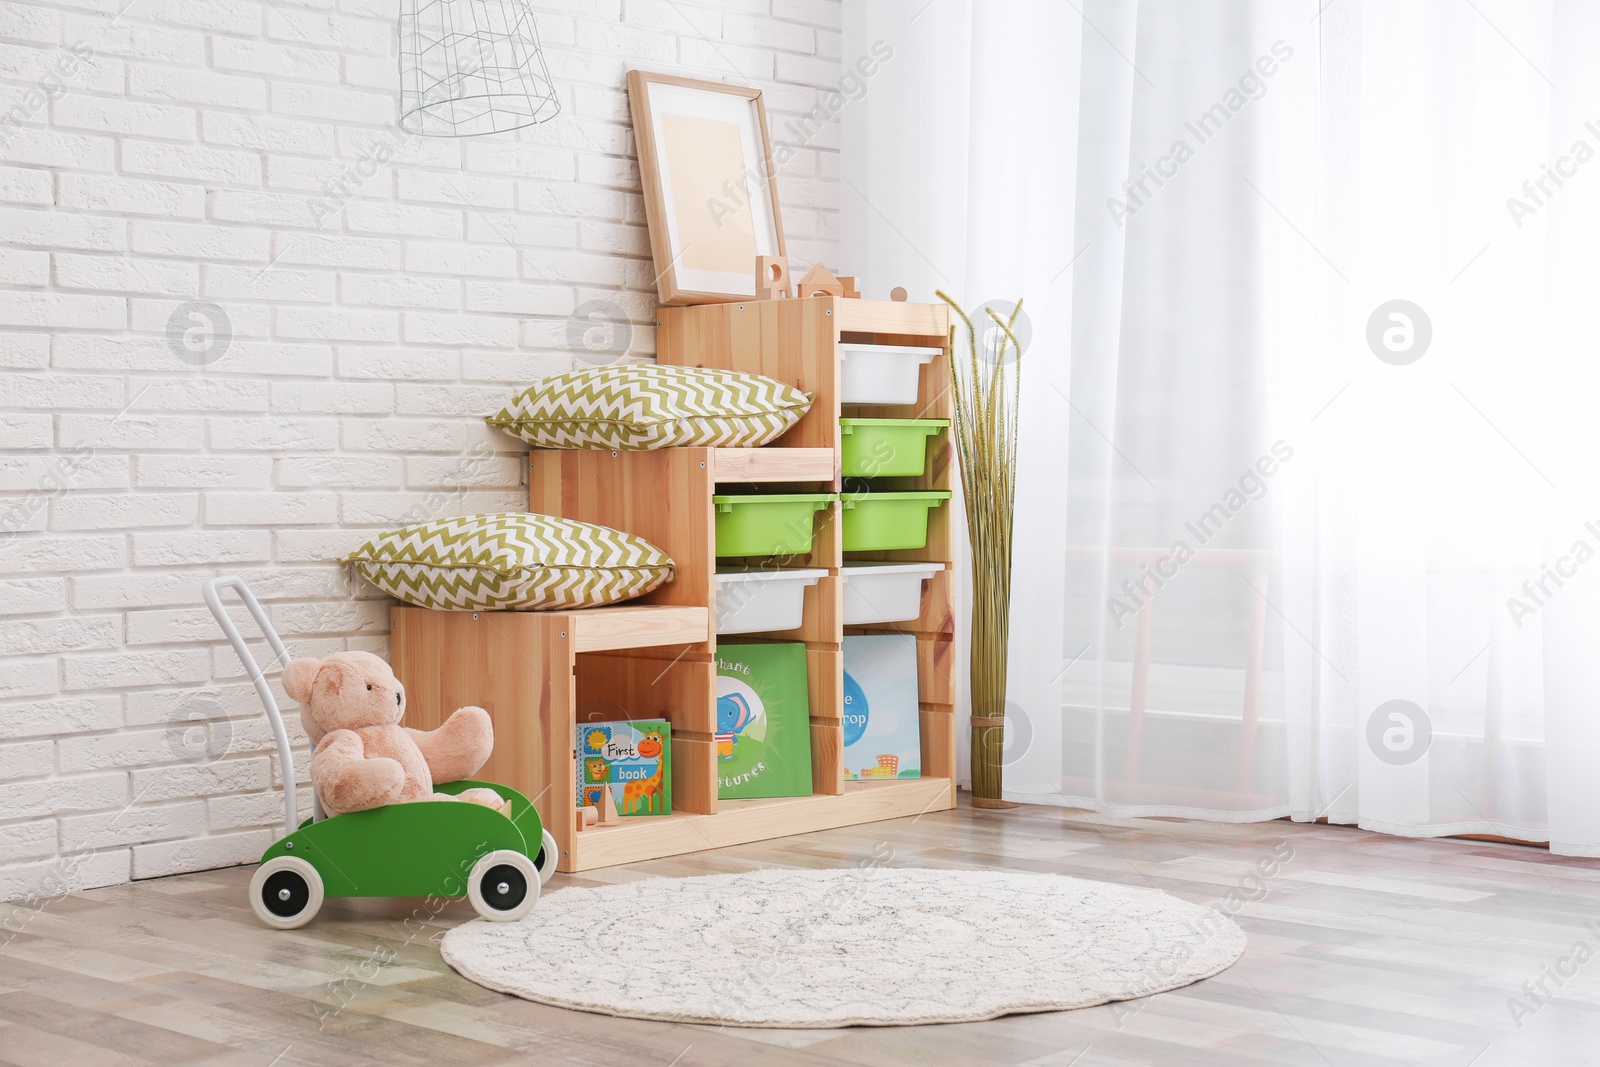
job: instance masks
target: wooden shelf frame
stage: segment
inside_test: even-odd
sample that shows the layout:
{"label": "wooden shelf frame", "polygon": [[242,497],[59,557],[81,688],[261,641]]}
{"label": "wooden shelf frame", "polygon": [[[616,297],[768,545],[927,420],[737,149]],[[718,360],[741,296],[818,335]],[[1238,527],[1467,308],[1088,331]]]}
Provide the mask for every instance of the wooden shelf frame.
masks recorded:
{"label": "wooden shelf frame", "polygon": [[[813,407],[781,439],[761,449],[679,448],[648,452],[532,450],[528,460],[530,510],[624,529],[664,549],[676,563],[676,580],[625,606],[569,612],[439,612],[396,606],[391,617],[395,670],[409,692],[408,722],[426,730],[463,704],[485,706],[496,724],[496,753],[481,773],[529,794],[561,848],[558,869],[568,872],[951,808],[955,805],[956,743],[953,673],[952,501],[932,510],[928,546],[912,552],[852,554],[851,559],[937,560],[946,568],[924,584],[920,617],[892,627],[843,626],[841,510],[837,503],[817,513],[812,552],[774,564],[823,568],[829,573],[806,591],[802,624],[794,631],[732,636],[730,643],[785,639],[805,643],[811,704],[813,795],[769,800],[718,800],[714,733],[716,676],[714,495],[720,492],[849,490],[839,468],[841,416],[951,418],[948,350],[922,368],[917,405],[845,407],[841,401],[840,343],[946,347],[950,312],[942,305],[822,297],[661,308],[658,312],[657,362],[763,373],[813,393]],[[843,762],[843,639],[847,633],[909,633],[917,639],[923,778],[846,783]],[[580,722],[664,717],[672,723],[673,814],[577,831],[574,738]],[[949,431],[930,437],[927,470],[920,478],[876,481],[879,489],[952,488]]]}
{"label": "wooden shelf frame", "polygon": [[825,447],[793,448],[773,446],[758,448],[713,448],[713,481],[720,485],[747,483],[832,483],[835,477],[835,451]]}
{"label": "wooden shelf frame", "polygon": [[[763,373],[815,393],[812,409],[771,448],[828,447],[839,455],[841,416],[954,419],[949,343],[950,311],[945,305],[826,297],[663,308],[657,314],[657,362]],[[840,795],[857,785],[843,779],[843,638],[847,634],[908,633],[917,639],[924,775],[953,782],[957,773],[953,663],[953,498],[930,512],[928,544],[919,550],[823,555],[821,548],[800,565],[825,567],[830,574],[806,591],[804,622],[799,630],[753,637],[805,641],[811,678],[814,793]],[[944,569],[925,583],[919,619],[890,627],[843,627],[841,566],[855,560],[943,562]],[[916,402],[912,405],[844,405],[842,395],[840,345],[934,346],[943,352],[921,368]],[[951,429],[930,437],[924,475],[914,478],[866,480],[842,477],[835,461],[832,490],[954,489],[954,457]],[[836,534],[841,514],[836,508],[826,515]]]}
{"label": "wooden shelf frame", "polygon": [[672,781],[674,810],[712,816],[717,810],[713,724],[716,667],[705,649],[713,634],[709,607],[631,605],[566,612],[450,612],[398,606],[391,609],[391,644],[396,673],[408,689],[407,723],[420,729],[437,728],[458,706],[475,705],[487,709],[496,727],[495,749],[480,775],[519,789],[533,801],[562,851],[558,869],[571,870],[577,852],[575,734],[579,722],[624,718],[665,718],[672,723]]}
{"label": "wooden shelf frame", "polygon": [[722,802],[717,815],[676,814],[659,819],[634,818],[608,828],[590,828],[580,835],[580,849],[572,870],[582,870],[683,854],[761,840],[895,818],[910,817],[955,806],[954,787],[950,779],[926,777],[871,783],[850,783],[837,794]]}

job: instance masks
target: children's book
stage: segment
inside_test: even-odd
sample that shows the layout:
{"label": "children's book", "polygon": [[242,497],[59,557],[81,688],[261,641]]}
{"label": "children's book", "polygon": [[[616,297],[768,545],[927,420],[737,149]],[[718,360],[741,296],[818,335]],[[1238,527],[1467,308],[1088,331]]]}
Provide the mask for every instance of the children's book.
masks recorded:
{"label": "children's book", "polygon": [[863,781],[921,777],[921,752],[916,640],[912,635],[845,636],[843,643],[844,686],[843,719],[845,776],[848,780]]}
{"label": "children's book", "polygon": [[810,717],[805,645],[801,643],[719,644],[717,651],[716,741],[719,799],[811,796]]}
{"label": "children's book", "polygon": [[658,720],[583,723],[578,725],[576,738],[578,798],[579,806],[600,804],[600,791],[610,789],[617,813],[623,816],[665,815],[671,813],[671,731],[669,722]]}

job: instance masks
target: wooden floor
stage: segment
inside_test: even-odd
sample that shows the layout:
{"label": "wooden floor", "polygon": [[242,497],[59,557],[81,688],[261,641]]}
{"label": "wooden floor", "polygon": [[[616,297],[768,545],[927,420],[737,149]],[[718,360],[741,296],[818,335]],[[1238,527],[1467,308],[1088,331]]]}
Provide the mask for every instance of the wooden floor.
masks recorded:
{"label": "wooden floor", "polygon": [[[1194,901],[1224,902],[1232,892],[1251,945],[1241,962],[1213,979],[1139,1002],[962,1025],[825,1031],[742,1030],[620,1020],[534,1005],[475,987],[444,967],[433,939],[471,914],[459,904],[430,915],[423,901],[331,902],[308,928],[274,933],[255,923],[243,899],[249,868],[183,876],[74,895],[28,917],[0,955],[0,1062],[51,1067],[103,1064],[404,1065],[866,1065],[1019,1064],[1088,1067],[1113,1064],[1212,1065],[1549,1065],[1600,1064],[1600,864],[1528,848],[1475,842],[1402,840],[1348,829],[1275,823],[1246,825],[1114,820],[1050,808],[985,813],[963,807],[953,811],[558,878],[552,887],[751,869],[765,866],[834,867],[862,864],[1026,870],[1153,886]],[[1267,879],[1253,875],[1275,852],[1283,860]]]}

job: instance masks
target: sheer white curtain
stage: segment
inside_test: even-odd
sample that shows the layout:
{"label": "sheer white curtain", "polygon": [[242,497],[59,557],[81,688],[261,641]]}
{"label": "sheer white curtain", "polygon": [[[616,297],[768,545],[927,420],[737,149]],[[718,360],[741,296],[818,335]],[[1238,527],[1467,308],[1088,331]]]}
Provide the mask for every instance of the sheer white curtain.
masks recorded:
{"label": "sheer white curtain", "polygon": [[845,62],[881,40],[895,51],[844,114],[845,268],[882,287],[944,288],[965,303],[1025,295],[1034,341],[1026,357],[1006,795],[1124,813],[1232,819],[1325,818],[1400,834],[1482,833],[1545,841],[1562,853],[1600,855],[1600,496],[1590,413],[1600,378],[1588,309],[1600,278],[1593,251],[1600,205],[1600,6],[1576,2],[1293,3],[1025,2],[876,2],[847,5]]}

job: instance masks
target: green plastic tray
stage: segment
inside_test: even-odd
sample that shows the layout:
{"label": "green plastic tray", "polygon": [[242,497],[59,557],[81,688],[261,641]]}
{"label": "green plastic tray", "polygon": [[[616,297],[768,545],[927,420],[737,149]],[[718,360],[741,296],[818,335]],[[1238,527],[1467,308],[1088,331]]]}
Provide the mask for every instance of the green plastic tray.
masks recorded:
{"label": "green plastic tray", "polygon": [[842,474],[848,477],[884,477],[919,476],[925,471],[926,439],[938,433],[950,424],[946,419],[841,418]]}
{"label": "green plastic tray", "polygon": [[806,494],[714,495],[716,556],[721,557],[802,555],[811,552],[814,526],[814,512],[824,509],[837,498],[833,494],[814,493]]}
{"label": "green plastic tray", "polygon": [[927,543],[928,511],[951,498],[950,489],[900,492],[866,492],[841,494],[843,551],[876,551],[923,548]]}

